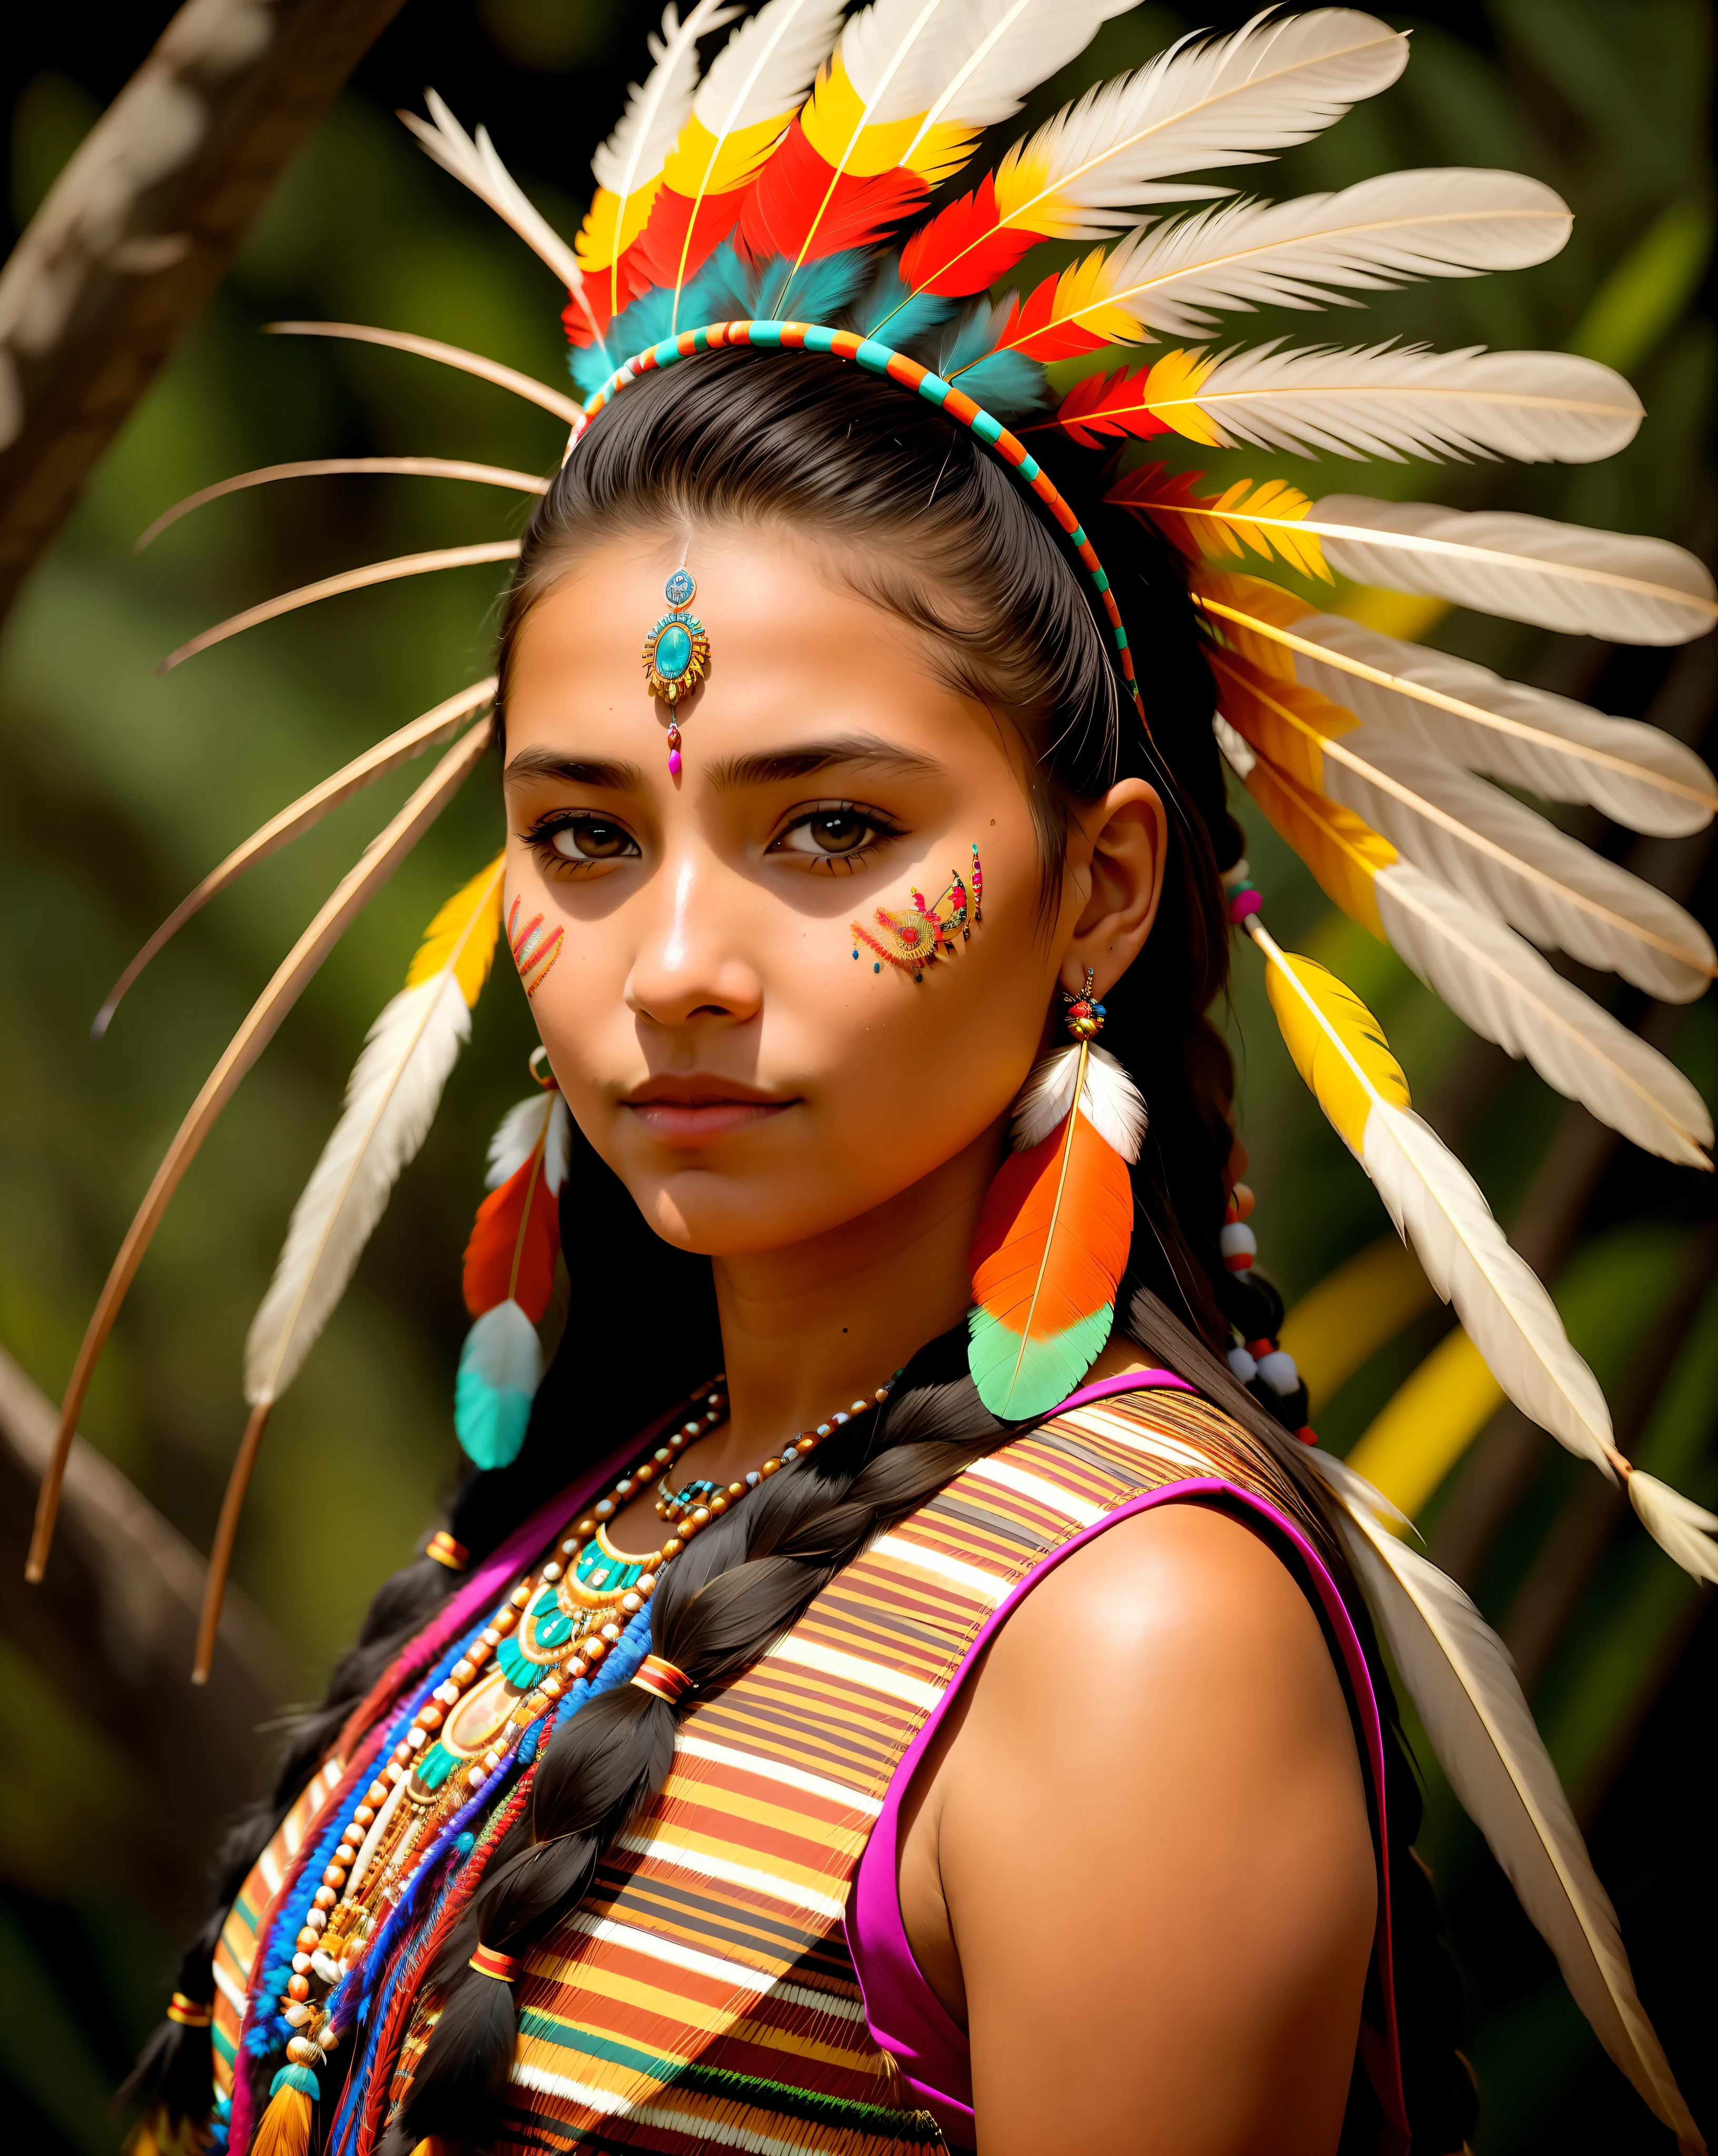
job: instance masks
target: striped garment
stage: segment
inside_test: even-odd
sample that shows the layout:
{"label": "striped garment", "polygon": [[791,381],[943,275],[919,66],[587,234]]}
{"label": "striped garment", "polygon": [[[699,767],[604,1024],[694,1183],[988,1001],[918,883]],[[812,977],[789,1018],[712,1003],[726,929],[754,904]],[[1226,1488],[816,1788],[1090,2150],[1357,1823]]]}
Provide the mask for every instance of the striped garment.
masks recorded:
{"label": "striped garment", "polygon": [[[583,1905],[528,1956],[516,1992],[521,2027],[503,2149],[623,2149],[680,2156],[718,2149],[859,2156],[943,2148],[943,2137],[872,2035],[843,1926],[853,1878],[902,1755],[958,1671],[980,1627],[1011,1589],[1056,1548],[1134,1497],[1173,1483],[1217,1475],[1283,1506],[1285,1485],[1226,1417],[1192,1394],[1161,1392],[1119,1396],[1074,1409],[974,1463],[826,1587],[788,1635],[753,1666],[684,1712],[669,1779],[635,1828],[613,1847]],[[313,1805],[309,1791],[247,1885],[223,1936],[218,2029],[227,2051],[236,2028],[228,1988],[244,1985],[271,1863],[278,1879],[288,1830],[301,1838]],[[434,2000],[420,1999],[393,2072],[392,2095],[402,2094],[433,2023]],[[352,2156],[369,2156],[374,2136],[365,2134]],[[332,1787],[332,1766],[312,1789]]]}
{"label": "striped garment", "polygon": [[338,1757],[331,1757],[310,1780],[254,1866],[224,1922],[213,1958],[215,1990],[212,2029],[216,2096],[223,2104],[230,2097],[245,2000],[263,1920],[318,1813],[340,1783],[344,1766]]}

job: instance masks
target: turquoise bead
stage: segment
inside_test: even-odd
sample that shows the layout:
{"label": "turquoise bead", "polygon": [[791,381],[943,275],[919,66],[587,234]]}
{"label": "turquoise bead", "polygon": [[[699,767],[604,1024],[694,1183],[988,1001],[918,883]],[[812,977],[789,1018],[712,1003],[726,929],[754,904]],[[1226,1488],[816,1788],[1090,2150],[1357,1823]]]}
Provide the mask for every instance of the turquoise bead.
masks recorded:
{"label": "turquoise bead", "polygon": [[692,660],[692,644],[690,633],[684,624],[675,622],[664,628],[658,638],[654,655],[655,669],[663,680],[676,680],[687,671]]}

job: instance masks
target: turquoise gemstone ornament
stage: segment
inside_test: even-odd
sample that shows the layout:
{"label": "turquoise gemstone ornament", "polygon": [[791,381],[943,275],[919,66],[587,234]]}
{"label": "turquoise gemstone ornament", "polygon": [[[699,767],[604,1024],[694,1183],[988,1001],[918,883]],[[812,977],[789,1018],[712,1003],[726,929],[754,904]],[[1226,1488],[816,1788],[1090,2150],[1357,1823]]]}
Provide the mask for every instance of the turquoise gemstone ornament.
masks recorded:
{"label": "turquoise gemstone ornament", "polygon": [[669,775],[678,778],[682,767],[681,735],[676,710],[680,699],[690,694],[704,677],[710,657],[710,644],[700,621],[686,611],[696,593],[695,579],[683,566],[673,572],[666,582],[664,596],[670,609],[656,621],[644,640],[642,654],[649,695],[669,704],[671,716],[668,733]]}

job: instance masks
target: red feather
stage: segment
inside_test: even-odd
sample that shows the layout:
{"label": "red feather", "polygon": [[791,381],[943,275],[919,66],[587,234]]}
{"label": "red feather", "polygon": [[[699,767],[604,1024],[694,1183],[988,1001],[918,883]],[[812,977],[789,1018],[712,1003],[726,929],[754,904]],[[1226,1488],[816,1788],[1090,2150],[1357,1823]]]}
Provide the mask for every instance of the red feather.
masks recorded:
{"label": "red feather", "polygon": [[628,264],[635,256],[649,285],[672,290],[681,286],[699,271],[713,252],[732,233],[749,190],[741,187],[706,196],[699,205],[690,245],[686,245],[688,230],[694,222],[692,200],[664,186],[659,190],[645,228],[627,256]]}
{"label": "red feather", "polygon": [[1001,227],[992,177],[987,175],[976,192],[948,206],[907,242],[901,253],[900,275],[910,291],[962,298],[983,291],[1013,270],[1040,236],[1016,227]]}
{"label": "red feather", "polygon": [[1088,328],[1080,320],[1056,320],[1055,304],[1062,279],[1054,273],[1038,285],[1023,304],[1016,295],[993,350],[1013,350],[1043,363],[1078,356],[1107,346],[1112,340]]}
{"label": "red feather", "polygon": [[791,260],[818,259],[851,248],[874,244],[921,207],[929,196],[926,183],[915,173],[902,167],[870,177],[842,174],[831,191],[832,167],[812,146],[797,119],[744,197],[739,224],[741,244],[756,260],[782,254]]}
{"label": "red feather", "polygon": [[467,1310],[474,1319],[512,1296],[534,1323],[541,1321],[551,1296],[560,1238],[557,1201],[544,1183],[544,1148],[540,1142],[531,1157],[506,1182],[486,1197],[479,1209],[464,1255],[463,1287]]}
{"label": "red feather", "polygon": [[1092,375],[1076,384],[1064,400],[1053,423],[1084,447],[1100,447],[1098,437],[1121,435],[1144,438],[1171,430],[1167,423],[1142,406],[1151,367],[1131,371],[1124,369],[1109,376]]}
{"label": "red feather", "polygon": [[[570,298],[561,316],[569,342],[579,349],[592,343],[598,333],[606,334],[613,316],[609,305],[610,271],[607,269],[586,275],[582,298]],[[657,280],[644,266],[641,254],[644,234],[622,254],[616,270],[622,309],[651,287]]]}
{"label": "red feather", "polygon": [[1211,508],[1218,497],[1197,495],[1193,490],[1208,476],[1203,472],[1175,473],[1163,464],[1140,467],[1128,474],[1106,492],[1105,501],[1131,509],[1136,514],[1149,520],[1191,560],[1203,562],[1206,555],[1195,521],[1185,515],[1154,515],[1155,511],[1177,508]]}

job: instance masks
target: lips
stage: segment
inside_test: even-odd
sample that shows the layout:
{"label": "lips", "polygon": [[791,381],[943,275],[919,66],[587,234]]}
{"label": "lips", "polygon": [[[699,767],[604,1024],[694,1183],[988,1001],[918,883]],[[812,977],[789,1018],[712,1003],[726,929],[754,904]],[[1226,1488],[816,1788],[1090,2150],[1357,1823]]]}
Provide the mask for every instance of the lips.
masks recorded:
{"label": "lips", "polygon": [[695,1075],[649,1081],[621,1102],[659,1142],[674,1147],[695,1147],[754,1127],[782,1113],[795,1102],[736,1081]]}

